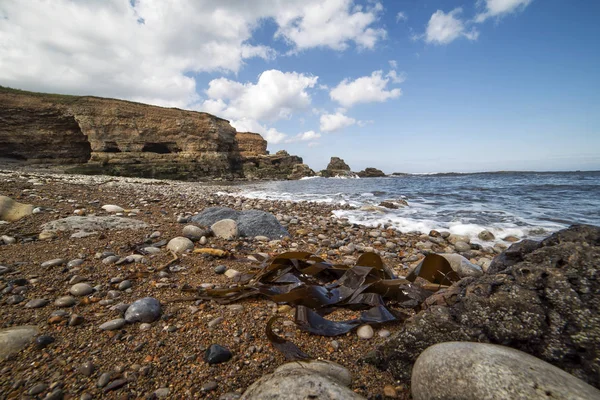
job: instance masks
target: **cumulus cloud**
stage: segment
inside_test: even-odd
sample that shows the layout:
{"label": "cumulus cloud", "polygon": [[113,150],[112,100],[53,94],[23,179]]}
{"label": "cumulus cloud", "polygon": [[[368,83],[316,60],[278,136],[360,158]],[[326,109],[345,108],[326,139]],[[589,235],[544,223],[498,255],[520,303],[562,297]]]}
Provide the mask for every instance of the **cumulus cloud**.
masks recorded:
{"label": "cumulus cloud", "polygon": [[429,21],[424,35],[423,36],[427,43],[442,44],[447,44],[459,38],[464,37],[470,40],[476,40],[480,33],[475,29],[467,30],[465,24],[460,17],[462,10],[461,8],[457,8],[448,13],[438,10],[432,15]]}
{"label": "cumulus cloud", "polygon": [[327,133],[334,132],[353,125],[358,122],[353,118],[344,115],[340,110],[334,114],[327,114],[321,115],[320,120],[320,130]]}
{"label": "cumulus cloud", "polygon": [[361,48],[373,48],[386,34],[384,29],[377,26],[383,8],[379,2],[368,1],[368,6],[360,6],[353,0],[291,0],[283,1],[261,0],[179,0],[175,2],[160,0],[133,1],[129,0],[79,1],[65,0],[40,1],[0,1],[0,80],[5,85],[31,90],[116,97],[166,106],[189,108],[200,100],[196,92],[195,73],[210,72],[237,73],[249,58],[271,59],[277,55],[270,46],[253,43],[253,32],[266,20],[273,21],[277,27],[275,39],[283,40],[293,51],[316,47],[344,50],[353,44]]}
{"label": "cumulus cloud", "polygon": [[247,118],[242,118],[238,120],[233,120],[229,123],[239,132],[251,132],[258,133],[270,144],[275,144],[283,142],[289,136],[273,128],[269,128],[266,126],[261,124],[257,121],[253,119]]}
{"label": "cumulus cloud", "polygon": [[408,18],[405,12],[398,12],[396,16],[396,21],[397,23],[402,21],[406,21]]}
{"label": "cumulus cloud", "polygon": [[310,131],[304,132],[286,140],[286,143],[299,142],[305,142],[303,141],[313,142],[321,137],[321,134],[311,130]]}
{"label": "cumulus cloud", "polygon": [[290,117],[294,111],[306,109],[311,105],[311,97],[307,90],[316,86],[318,77],[306,75],[295,72],[284,72],[277,70],[267,70],[260,74],[256,83],[242,83],[224,78],[215,79],[210,82],[208,88],[205,92],[209,98],[201,106],[202,110],[230,119],[248,118],[258,120],[276,120]]}
{"label": "cumulus cloud", "polygon": [[388,89],[388,85],[392,80],[390,76],[384,76],[383,71],[379,70],[374,72],[369,76],[364,76],[352,81],[348,79],[344,79],[343,81],[330,91],[330,97],[345,107],[350,107],[356,104],[362,103],[379,102],[384,102],[390,99],[401,97],[402,91],[398,88]]}
{"label": "cumulus cloud", "polygon": [[484,11],[478,14],[475,18],[475,22],[482,22],[491,17],[501,17],[524,9],[534,0],[478,0],[478,5],[484,9]]}

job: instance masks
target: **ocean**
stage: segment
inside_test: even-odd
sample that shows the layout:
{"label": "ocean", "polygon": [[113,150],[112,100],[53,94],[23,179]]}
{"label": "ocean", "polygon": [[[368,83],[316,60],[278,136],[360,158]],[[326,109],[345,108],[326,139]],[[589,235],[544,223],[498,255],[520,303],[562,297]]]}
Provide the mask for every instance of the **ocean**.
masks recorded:
{"label": "ocean", "polygon": [[[484,229],[491,231],[498,240],[511,236],[538,239],[575,223],[600,225],[600,171],[592,172],[509,172],[458,174],[405,175],[382,178],[349,179],[329,178],[313,178],[296,181],[265,182],[243,185],[237,195],[262,199],[321,202],[335,204],[349,204],[359,208],[351,210],[335,210],[334,214],[353,223],[370,227],[390,225],[404,232],[415,232],[428,233],[432,229],[470,236],[472,241],[482,243],[476,236]],[[405,200],[409,205],[398,209],[374,207],[387,200],[396,201]]]}

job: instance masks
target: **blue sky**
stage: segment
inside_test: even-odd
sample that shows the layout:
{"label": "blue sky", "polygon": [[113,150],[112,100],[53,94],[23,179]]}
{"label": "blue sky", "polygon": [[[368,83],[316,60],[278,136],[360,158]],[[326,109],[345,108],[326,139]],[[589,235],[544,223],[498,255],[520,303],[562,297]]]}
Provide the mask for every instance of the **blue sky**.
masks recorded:
{"label": "blue sky", "polygon": [[[239,130],[257,131],[268,139],[271,152],[283,149],[301,156],[313,169],[325,168],[330,156],[342,156],[355,171],[371,166],[390,172],[426,172],[508,170],[600,170],[600,24],[600,2],[552,0],[454,0],[398,1],[307,0],[299,1],[257,0],[250,5],[241,0],[160,2],[155,0],[122,0],[77,2],[57,0],[53,4],[11,1],[0,4],[0,54],[0,84],[24,89],[79,94],[92,94],[211,112],[228,119]],[[76,22],[65,27],[65,18]]]}

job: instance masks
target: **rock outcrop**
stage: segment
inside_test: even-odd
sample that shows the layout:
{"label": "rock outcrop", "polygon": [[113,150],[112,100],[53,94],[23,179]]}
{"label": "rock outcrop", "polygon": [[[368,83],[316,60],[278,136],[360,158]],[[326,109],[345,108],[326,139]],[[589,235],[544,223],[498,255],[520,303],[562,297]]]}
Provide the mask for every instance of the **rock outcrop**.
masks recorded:
{"label": "rock outcrop", "polygon": [[354,177],[357,175],[352,172],[350,167],[346,164],[344,160],[338,157],[331,157],[330,161],[326,169],[321,171],[320,175],[324,177]]}
{"label": "rock outcrop", "polygon": [[521,350],[558,367],[600,389],[600,271],[597,264],[600,259],[600,228],[580,225],[555,233],[537,246],[521,246],[518,257],[510,257],[507,267],[496,265],[497,274],[487,274],[479,278],[468,277],[426,299],[425,309],[407,321],[399,332],[378,348],[369,359],[377,365],[390,371],[398,379],[408,381],[412,365],[421,352],[431,345],[451,341],[466,341],[499,344]]}
{"label": "rock outcrop", "polygon": [[357,173],[358,176],[362,178],[379,177],[385,177],[386,175],[384,172],[378,169],[369,167],[364,170]]}
{"label": "rock outcrop", "polygon": [[15,90],[0,87],[0,138],[1,158],[23,161],[32,164],[44,164],[77,165],[69,172],[108,174],[112,175],[191,180],[206,178],[247,178],[274,179],[286,179],[295,164],[303,164],[300,157],[285,155],[269,156],[266,150],[267,143],[258,133],[237,133],[228,121],[207,113],[160,107],[120,100],[83,96],[52,95]]}

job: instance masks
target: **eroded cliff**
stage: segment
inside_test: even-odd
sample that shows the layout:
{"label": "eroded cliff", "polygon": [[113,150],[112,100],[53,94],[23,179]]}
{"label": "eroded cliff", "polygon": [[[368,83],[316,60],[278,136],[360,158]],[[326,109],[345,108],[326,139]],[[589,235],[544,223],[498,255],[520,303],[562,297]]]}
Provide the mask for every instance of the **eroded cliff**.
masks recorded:
{"label": "eroded cliff", "polygon": [[[290,173],[294,163],[302,163],[302,159],[294,156],[282,162],[278,157],[271,159],[266,150],[267,143],[260,135],[252,133],[237,133],[228,121],[207,113],[160,107],[126,101],[86,96],[71,96],[43,94],[10,89],[0,87],[0,158],[18,160],[30,163],[73,164],[72,172],[178,179],[221,178],[244,178],[246,168],[250,171],[250,178],[274,179],[282,177],[282,170],[277,170],[276,176],[270,175],[271,166],[291,164]],[[244,167],[249,162],[266,170],[259,173]]]}

